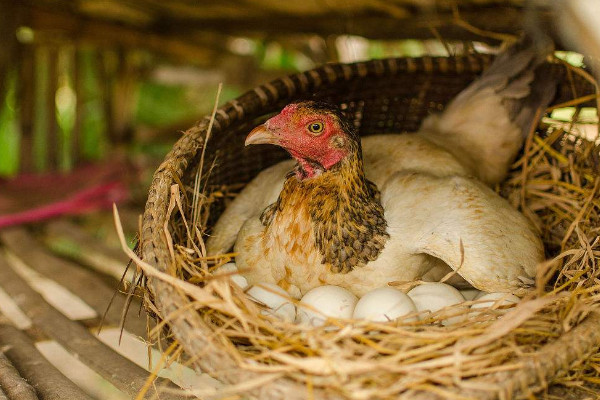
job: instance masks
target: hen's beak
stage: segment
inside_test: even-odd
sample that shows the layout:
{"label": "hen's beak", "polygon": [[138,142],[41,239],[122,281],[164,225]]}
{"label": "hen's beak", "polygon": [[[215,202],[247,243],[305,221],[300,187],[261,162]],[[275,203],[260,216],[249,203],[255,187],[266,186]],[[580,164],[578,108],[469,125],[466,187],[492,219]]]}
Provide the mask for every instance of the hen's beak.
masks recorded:
{"label": "hen's beak", "polygon": [[277,145],[279,144],[279,140],[277,136],[263,124],[253,129],[247,137],[245,141],[245,146],[252,144],[272,144]]}

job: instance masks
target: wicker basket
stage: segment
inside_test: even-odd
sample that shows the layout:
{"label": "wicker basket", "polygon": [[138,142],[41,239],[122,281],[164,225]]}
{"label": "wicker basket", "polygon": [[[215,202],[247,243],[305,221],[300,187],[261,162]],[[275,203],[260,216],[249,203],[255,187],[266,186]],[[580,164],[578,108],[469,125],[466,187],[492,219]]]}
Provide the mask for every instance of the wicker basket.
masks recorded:
{"label": "wicker basket", "polygon": [[[254,147],[248,152],[243,145],[245,136],[252,128],[293,100],[305,98],[320,99],[339,104],[353,116],[361,133],[374,134],[417,130],[424,117],[438,111],[477,76],[491,60],[489,56],[473,56],[438,58],[398,58],[348,64],[332,64],[277,80],[254,89],[218,109],[205,155],[207,162],[217,159],[209,181],[216,186],[248,182],[261,170],[286,157],[284,152],[269,146]],[[210,374],[218,371],[219,380],[232,384],[264,378],[264,384],[252,388],[249,395],[267,399],[298,399],[307,397],[306,386],[282,374],[275,376],[262,376],[257,372],[238,370],[236,361],[214,340],[207,339],[215,334],[189,305],[189,298],[169,283],[159,279],[148,278],[148,286],[160,315],[169,315],[168,323],[173,334],[197,368]],[[149,193],[142,225],[141,248],[143,260],[160,271],[169,272],[172,265],[164,229],[170,217],[168,208],[171,186],[177,184],[192,185],[210,120],[208,116],[188,131],[175,145],[155,174]],[[543,387],[559,373],[568,371],[569,365],[595,351],[600,343],[600,330],[595,329],[599,319],[591,313],[582,323],[556,340],[548,343],[538,354],[523,356],[520,372],[495,372],[497,381],[504,382],[498,390],[483,393],[476,390],[464,394],[483,399],[520,392],[532,386]],[[556,104],[593,91],[593,86],[557,63],[556,68],[561,77]],[[315,398],[335,398],[343,395],[319,393],[319,387],[314,387]],[[222,205],[216,204],[212,215],[217,216]],[[417,397],[434,395],[406,392]]]}

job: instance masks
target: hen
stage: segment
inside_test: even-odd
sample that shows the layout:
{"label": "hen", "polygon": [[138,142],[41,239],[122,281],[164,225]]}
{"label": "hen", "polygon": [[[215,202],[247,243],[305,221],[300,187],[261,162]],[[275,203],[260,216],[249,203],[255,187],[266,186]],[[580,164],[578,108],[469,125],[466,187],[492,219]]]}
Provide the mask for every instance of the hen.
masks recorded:
{"label": "hen", "polygon": [[488,187],[502,180],[521,146],[524,136],[536,121],[537,110],[548,105],[554,91],[553,82],[534,80],[534,71],[543,58],[522,42],[500,55],[482,76],[459,94],[441,114],[427,117],[418,133],[368,136],[361,140],[354,126],[335,106],[318,102],[306,102],[291,104],[247,135],[246,144],[273,144],[285,148],[297,163],[286,161],[265,170],[250,183],[223,213],[207,243],[208,253],[215,254],[229,250],[233,244],[238,267],[250,283],[267,282],[278,284],[298,296],[314,287],[326,284],[339,285],[359,295],[393,281],[407,281],[428,276],[435,278],[453,269],[474,287],[488,291],[517,292],[535,272],[536,265],[544,259],[543,246],[535,230],[524,216]]}

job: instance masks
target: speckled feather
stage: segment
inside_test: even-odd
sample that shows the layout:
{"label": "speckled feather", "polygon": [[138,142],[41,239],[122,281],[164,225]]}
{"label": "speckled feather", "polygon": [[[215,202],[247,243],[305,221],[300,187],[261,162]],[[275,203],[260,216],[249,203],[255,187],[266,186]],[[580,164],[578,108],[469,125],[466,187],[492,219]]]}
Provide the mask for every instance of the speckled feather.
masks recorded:
{"label": "speckled feather", "polygon": [[307,208],[306,212],[312,225],[315,244],[322,257],[321,262],[334,272],[345,273],[376,259],[382,250],[388,237],[383,209],[379,200],[379,192],[374,184],[366,179],[363,174],[356,174],[355,170],[362,170],[362,161],[357,150],[354,156],[346,159],[333,169],[313,179],[301,181],[293,175],[288,176],[278,200],[273,205],[268,207],[261,218],[262,223],[268,228],[274,223],[292,223],[275,220],[273,213],[302,208]]}

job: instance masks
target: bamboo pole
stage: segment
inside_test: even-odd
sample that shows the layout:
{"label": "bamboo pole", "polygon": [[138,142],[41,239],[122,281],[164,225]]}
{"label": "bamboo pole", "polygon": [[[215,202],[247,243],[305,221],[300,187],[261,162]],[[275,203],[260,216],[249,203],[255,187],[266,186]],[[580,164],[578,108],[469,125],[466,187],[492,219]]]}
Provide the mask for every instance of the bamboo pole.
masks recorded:
{"label": "bamboo pole", "polygon": [[81,162],[82,151],[81,153],[82,141],[82,127],[84,110],[83,105],[85,102],[85,95],[83,69],[82,63],[83,63],[81,52],[79,48],[76,48],[73,55],[73,85],[76,98],[75,109],[75,120],[72,134],[71,149],[71,159],[74,168]]}
{"label": "bamboo pole", "polygon": [[9,0],[0,0],[0,101],[4,101],[6,94],[6,82],[8,74],[15,57],[17,41],[15,33],[18,22],[17,18],[15,16],[16,8],[13,1]]}
{"label": "bamboo pole", "polygon": [[96,56],[97,58],[97,66],[98,82],[102,99],[104,121],[107,129],[107,136],[112,144],[115,142],[115,138],[114,134],[115,130],[115,126],[113,118],[113,102],[112,89],[114,76],[111,65],[114,57],[114,53],[110,51],[99,51]]}
{"label": "bamboo pole", "polygon": [[47,155],[48,151],[46,143],[46,131],[48,123],[48,117],[47,100],[49,88],[48,66],[49,62],[49,58],[48,49],[44,46],[40,46],[35,49],[34,61],[35,69],[34,73],[35,79],[34,85],[33,124],[33,151],[36,171],[43,171],[47,166]]}
{"label": "bamboo pole", "polygon": [[57,87],[58,61],[58,50],[55,46],[48,49],[48,73],[47,90],[45,94],[45,105],[47,112],[46,135],[47,140],[48,158],[48,167],[52,170],[56,170],[59,165],[59,157],[60,151],[56,115],[56,100],[55,102]]}
{"label": "bamboo pole", "polygon": [[20,52],[19,59],[20,65],[18,77],[18,98],[20,117],[21,136],[20,151],[20,170],[24,172],[32,172],[34,169],[34,153],[33,149],[34,143],[33,135],[34,107],[35,74],[34,53],[34,48],[30,45],[25,44],[20,46]]}

